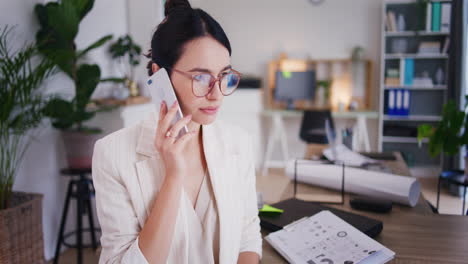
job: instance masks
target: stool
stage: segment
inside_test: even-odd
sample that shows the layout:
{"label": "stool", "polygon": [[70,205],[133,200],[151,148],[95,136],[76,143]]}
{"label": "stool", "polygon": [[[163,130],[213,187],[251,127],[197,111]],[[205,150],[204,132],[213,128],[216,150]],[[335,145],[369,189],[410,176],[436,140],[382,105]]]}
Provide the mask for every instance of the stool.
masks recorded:
{"label": "stool", "polygon": [[[95,231],[101,232],[99,228],[94,228],[93,214],[92,212],[91,199],[95,193],[92,181],[86,176],[92,173],[90,168],[88,169],[62,169],[61,174],[65,176],[72,176],[70,177],[78,176],[77,179],[72,178],[68,185],[65,203],[62,215],[58,238],[56,248],[54,260],[54,264],[58,263],[61,246],[62,244],[70,248],[77,248],[77,263],[81,264],[83,260],[82,249],[91,247],[96,250],[99,242],[96,239]],[[64,229],[68,212],[70,201],[72,198],[77,200],[77,230],[64,234]],[[82,241],[83,232],[89,232],[91,236],[92,245],[84,245]],[[84,214],[88,214],[89,228],[84,229],[83,227],[82,218]],[[76,244],[70,244],[65,241],[65,239],[72,235],[76,235]]]}
{"label": "stool", "polygon": [[463,195],[463,203],[462,214],[460,215],[468,215],[468,211],[465,211],[465,205],[466,195],[468,184],[468,179],[463,170],[452,170],[448,171],[443,171],[440,175],[438,180],[437,201],[436,207],[439,212],[439,204],[440,196],[441,182],[444,181],[450,184],[453,184],[457,186],[462,186],[464,190]]}

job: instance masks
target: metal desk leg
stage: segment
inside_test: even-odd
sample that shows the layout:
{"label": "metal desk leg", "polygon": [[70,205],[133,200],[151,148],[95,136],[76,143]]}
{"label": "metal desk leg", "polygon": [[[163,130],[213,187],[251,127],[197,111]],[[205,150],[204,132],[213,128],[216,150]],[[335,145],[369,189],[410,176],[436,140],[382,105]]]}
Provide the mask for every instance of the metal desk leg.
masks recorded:
{"label": "metal desk leg", "polygon": [[281,114],[275,113],[272,117],[272,127],[271,132],[268,138],[267,146],[264,158],[263,166],[262,171],[262,175],[266,175],[269,167],[269,163],[271,162],[271,157],[273,153],[273,149],[276,142],[280,141],[283,157],[284,167],[289,159],[288,153],[287,136]]}
{"label": "metal desk leg", "polygon": [[464,186],[464,191],[463,202],[462,217],[465,213],[465,208],[466,194],[466,189],[468,188]]}
{"label": "metal desk leg", "polygon": [[355,128],[354,131],[355,135],[353,138],[353,150],[359,151],[362,150],[369,152],[371,151],[367,125],[367,120],[366,116],[362,115],[359,115],[356,120]]}
{"label": "metal desk leg", "polygon": [[436,207],[438,212],[440,212],[439,209],[440,193],[441,183],[441,177],[439,177],[438,181],[437,194],[437,198]]}

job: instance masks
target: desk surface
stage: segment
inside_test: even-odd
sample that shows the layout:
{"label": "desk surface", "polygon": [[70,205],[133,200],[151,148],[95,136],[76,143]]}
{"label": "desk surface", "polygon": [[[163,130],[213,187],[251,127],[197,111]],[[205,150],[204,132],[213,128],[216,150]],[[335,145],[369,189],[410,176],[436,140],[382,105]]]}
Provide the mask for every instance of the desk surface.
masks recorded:
{"label": "desk surface", "polygon": [[[419,202],[414,208],[398,205],[394,205],[392,212],[388,214],[380,214],[353,210],[348,203],[352,195],[346,194],[344,205],[326,205],[328,206],[370,217],[382,221],[384,224],[382,233],[375,239],[395,252],[396,256],[392,263],[468,263],[468,216],[463,216],[441,215],[433,214],[429,206],[421,195]],[[287,263],[264,239],[263,244],[263,254],[262,263]],[[399,154],[397,160],[384,162],[393,172],[402,175],[410,175],[410,171]],[[300,185],[300,194],[317,192],[324,193],[324,188],[302,185]],[[286,199],[293,196],[293,185],[291,181],[281,195],[278,200]],[[337,197],[336,192],[328,191]],[[263,236],[267,234],[267,231],[262,231]]]}
{"label": "desk surface", "polygon": [[[357,111],[332,111],[332,116],[336,118],[351,118],[364,117],[372,119],[376,119],[379,117],[379,113],[377,111],[367,110],[363,111],[359,110]],[[278,114],[282,116],[289,117],[293,117],[302,116],[303,114],[303,110],[297,110],[275,109],[265,109],[263,110],[262,110],[261,114],[265,116],[271,116],[275,114]]]}

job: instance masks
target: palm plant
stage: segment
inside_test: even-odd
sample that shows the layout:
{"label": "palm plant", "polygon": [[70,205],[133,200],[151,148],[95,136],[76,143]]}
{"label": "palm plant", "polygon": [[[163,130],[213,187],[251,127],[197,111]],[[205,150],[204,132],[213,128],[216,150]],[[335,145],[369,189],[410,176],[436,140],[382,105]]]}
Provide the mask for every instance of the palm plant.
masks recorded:
{"label": "palm plant", "polygon": [[41,122],[44,116],[43,108],[45,104],[46,99],[40,90],[40,86],[44,79],[53,73],[53,67],[48,61],[38,59],[38,52],[36,46],[28,44],[16,50],[12,50],[9,41],[13,28],[8,26],[2,26],[0,29],[0,147],[0,210],[8,208],[10,203],[15,174],[32,139],[32,135],[27,133],[33,128],[37,127]]}
{"label": "palm plant", "polygon": [[[90,128],[85,126],[84,123],[94,117],[98,111],[107,110],[102,108],[94,109],[90,109],[86,106],[91,102],[91,97],[98,84],[102,81],[100,67],[95,64],[80,63],[85,56],[91,51],[103,45],[112,38],[112,35],[107,35],[99,39],[83,50],[78,50],[75,43],[75,38],[78,34],[80,22],[90,11],[94,4],[94,0],[63,0],[59,2],[50,2],[46,4],[37,4],[35,8],[35,12],[40,24],[40,28],[36,36],[37,43],[39,43],[39,51],[49,60],[53,63],[73,81],[75,90],[75,97],[70,101],[60,98],[55,98],[49,102],[46,108],[46,113],[52,120],[52,125],[56,128],[62,130],[71,130],[88,133],[96,133],[100,132],[100,128]],[[112,81],[116,79],[108,79]]]}

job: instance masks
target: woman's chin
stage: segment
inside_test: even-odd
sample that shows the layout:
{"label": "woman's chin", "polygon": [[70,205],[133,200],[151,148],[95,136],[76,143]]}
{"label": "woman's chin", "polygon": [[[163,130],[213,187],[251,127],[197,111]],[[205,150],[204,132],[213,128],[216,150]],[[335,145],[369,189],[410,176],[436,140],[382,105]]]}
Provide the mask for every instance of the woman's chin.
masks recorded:
{"label": "woman's chin", "polygon": [[199,124],[204,125],[208,125],[212,123],[216,120],[217,116],[215,113],[215,115],[211,115],[201,114],[198,116],[193,118],[193,121]]}

